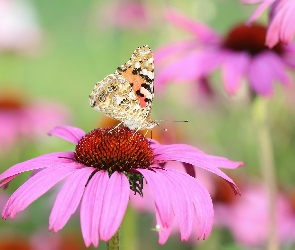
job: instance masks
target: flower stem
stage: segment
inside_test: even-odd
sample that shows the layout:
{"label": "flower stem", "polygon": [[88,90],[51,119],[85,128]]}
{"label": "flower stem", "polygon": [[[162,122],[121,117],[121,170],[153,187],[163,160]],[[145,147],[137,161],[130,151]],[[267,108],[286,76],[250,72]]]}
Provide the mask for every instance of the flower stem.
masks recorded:
{"label": "flower stem", "polygon": [[120,227],[118,230],[113,236],[106,244],[107,248],[107,250],[120,250]]}
{"label": "flower stem", "polygon": [[121,225],[122,230],[121,233],[122,231],[121,237],[122,235],[121,246],[122,250],[133,250],[140,249],[140,248],[137,243],[137,235],[138,231],[136,227],[136,221],[137,219],[136,214],[133,209],[129,206],[128,206],[126,210],[124,218]]}
{"label": "flower stem", "polygon": [[276,182],[274,161],[273,156],[273,150],[268,120],[267,119],[268,114],[267,113],[268,100],[257,96],[253,104],[253,116],[256,127],[258,144],[259,148],[258,152],[259,152],[260,163],[262,174],[266,188],[267,192],[268,208],[268,243],[267,250],[279,250],[279,245],[277,233],[276,216],[276,203],[277,191]]}

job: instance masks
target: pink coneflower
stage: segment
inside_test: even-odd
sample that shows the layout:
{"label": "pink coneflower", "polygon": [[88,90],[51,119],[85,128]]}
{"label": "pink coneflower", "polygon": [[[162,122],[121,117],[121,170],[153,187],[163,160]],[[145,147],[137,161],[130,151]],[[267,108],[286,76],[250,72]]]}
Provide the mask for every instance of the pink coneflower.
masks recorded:
{"label": "pink coneflower", "polygon": [[[188,41],[184,41],[163,47],[155,53],[155,62],[158,68],[162,66],[162,70],[158,74],[155,85],[163,85],[170,81],[179,82],[194,81],[207,76],[219,66],[221,69],[223,82],[226,90],[229,94],[235,94],[239,88],[243,78],[246,78],[252,90],[256,93],[263,96],[271,96],[273,89],[273,82],[278,81],[285,85],[290,84],[290,78],[287,72],[288,67],[295,69],[295,44],[284,45],[279,43],[271,49],[265,46],[266,27],[258,24],[253,24],[249,26],[241,24],[234,27],[223,37],[204,25],[191,20],[170,9],[167,14],[168,20],[191,33],[196,37]],[[165,62],[166,58],[177,58],[177,60],[170,60]]]}
{"label": "pink coneflower", "polygon": [[51,232],[42,232],[34,233],[29,235],[25,235],[15,232],[6,232],[9,230],[2,229],[0,237],[0,250],[86,250],[86,248],[81,240],[77,236],[75,232],[70,235],[56,235]]}
{"label": "pink coneflower", "polygon": [[63,233],[58,235],[48,231],[39,230],[38,233],[35,233],[29,237],[31,247],[30,250],[84,250],[88,249],[85,246],[83,241],[79,236],[77,230],[73,231],[63,234]]}
{"label": "pink coneflower", "polygon": [[27,1],[15,0],[0,0],[0,51],[11,52],[20,52],[24,53],[33,52],[40,43],[42,34],[41,35],[41,30],[37,21],[35,10],[31,4]]}
{"label": "pink coneflower", "polygon": [[30,240],[26,239],[23,235],[17,235],[17,237],[14,237],[9,235],[5,235],[5,237],[0,237],[0,249],[3,250],[13,249],[14,250],[32,250],[32,246],[29,241]]}
{"label": "pink coneflower", "polygon": [[32,102],[24,98],[24,94],[5,90],[2,90],[0,94],[0,154],[2,154],[12,147],[12,145],[21,139],[36,139],[42,135],[56,124],[64,124],[69,120],[69,115],[66,109],[59,104],[41,101]]}
{"label": "pink coneflower", "polygon": [[[267,242],[269,223],[268,214],[266,213],[268,205],[266,189],[265,186],[259,183],[248,183],[241,188],[243,195],[239,198],[228,201],[219,199],[214,202],[215,218],[216,225],[224,227],[230,230],[235,240],[244,246],[251,247],[263,246]],[[288,244],[295,240],[294,228],[295,224],[295,217],[289,202],[284,194],[279,193],[276,202],[277,209],[276,210],[276,224],[279,238],[281,245]]]}
{"label": "pink coneflower", "polygon": [[250,23],[256,20],[266,8],[270,7],[269,19],[269,23],[266,38],[266,44],[271,48],[275,46],[278,42],[289,43],[294,36],[295,32],[295,18],[294,14],[295,10],[295,0],[255,0],[257,1],[249,0],[241,0],[242,3],[251,4],[261,3],[249,20],[249,24]]}
{"label": "pink coneflower", "polygon": [[68,177],[56,199],[49,220],[49,228],[55,232],[62,229],[81,202],[80,216],[82,233],[86,246],[93,244],[97,248],[99,240],[109,241],[119,228],[129,201],[130,190],[141,195],[146,181],[151,189],[154,200],[156,216],[160,244],[164,244],[170,233],[174,218],[177,219],[182,240],[187,240],[191,233],[193,220],[195,212],[199,224],[198,239],[206,238],[210,233],[213,221],[213,209],[212,202],[207,190],[194,178],[180,171],[163,168],[158,164],[170,161],[177,161],[186,162],[205,169],[214,173],[225,179],[233,189],[235,193],[239,193],[239,189],[231,179],[216,167],[224,167],[233,169],[244,164],[240,162],[233,162],[225,158],[207,155],[203,152],[191,146],[180,144],[162,145],[153,140],[148,140],[144,136],[125,127],[118,127],[98,128],[87,134],[79,128],[66,126],[53,129],[49,134],[58,136],[75,144],[76,146],[75,152],[60,152],[43,155],[38,157],[15,165],[0,175],[1,186],[5,185],[22,172],[44,168],[22,185],[9,199],[2,214],[2,218],[14,217],[61,180]]}
{"label": "pink coneflower", "polygon": [[120,0],[116,1],[109,2],[108,1],[106,5],[99,8],[97,16],[98,23],[102,28],[111,26],[116,28],[123,29],[138,30],[136,31],[146,30],[150,25],[150,15],[148,7],[144,1],[138,0]]}

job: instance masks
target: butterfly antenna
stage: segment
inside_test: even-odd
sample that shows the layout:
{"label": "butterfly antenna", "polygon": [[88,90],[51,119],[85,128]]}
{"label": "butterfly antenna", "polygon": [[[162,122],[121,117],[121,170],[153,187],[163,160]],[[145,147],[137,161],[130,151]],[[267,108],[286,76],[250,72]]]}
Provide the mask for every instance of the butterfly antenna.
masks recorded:
{"label": "butterfly antenna", "polygon": [[112,129],[107,133],[110,133],[111,132],[120,126],[123,122],[121,122]]}
{"label": "butterfly antenna", "polygon": [[154,121],[158,124],[156,125],[159,125],[158,122],[188,122],[188,120],[176,120],[172,121],[168,120],[156,120]]}
{"label": "butterfly antenna", "polygon": [[161,125],[157,122],[161,121],[165,121],[163,120],[157,120],[156,122],[157,126],[158,126],[161,128],[165,131],[169,130],[167,128],[163,128],[162,126],[160,126]]}
{"label": "butterfly antenna", "polygon": [[[162,128],[159,124],[159,122],[169,122],[167,121],[171,122],[168,120],[155,120],[155,121],[157,125],[158,126]],[[188,122],[188,120],[177,120],[175,121],[171,121],[174,122]],[[165,132],[166,131],[169,130],[167,128],[163,128]]]}

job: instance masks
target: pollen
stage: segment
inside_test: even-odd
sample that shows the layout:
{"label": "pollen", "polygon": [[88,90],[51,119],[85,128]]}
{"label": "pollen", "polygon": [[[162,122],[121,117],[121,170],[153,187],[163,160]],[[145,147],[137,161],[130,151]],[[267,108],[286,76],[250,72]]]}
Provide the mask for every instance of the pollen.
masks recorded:
{"label": "pollen", "polygon": [[153,152],[147,139],[140,133],[125,127],[121,126],[119,127],[98,128],[85,135],[77,144],[74,156],[76,161],[87,166],[96,168],[99,170],[107,170],[110,174],[116,171],[123,172],[129,172],[137,168],[149,169],[153,162]]}

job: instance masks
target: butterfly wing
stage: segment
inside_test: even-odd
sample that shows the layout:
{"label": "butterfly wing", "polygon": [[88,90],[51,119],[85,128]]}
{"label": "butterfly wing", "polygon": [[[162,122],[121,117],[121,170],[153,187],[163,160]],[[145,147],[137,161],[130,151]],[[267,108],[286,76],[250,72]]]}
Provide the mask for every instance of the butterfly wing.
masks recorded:
{"label": "butterfly wing", "polygon": [[149,46],[145,45],[137,48],[133,53],[129,61],[119,67],[116,72],[124,77],[130,84],[140,104],[140,107],[147,110],[149,114],[150,110],[151,112],[153,97],[154,99],[154,60],[152,52]]}
{"label": "butterfly wing", "polygon": [[123,124],[131,129],[142,129],[155,127],[156,123],[149,118],[152,107],[152,103],[154,95],[154,62],[153,55],[149,47],[146,45],[136,49],[128,62],[120,66],[115,73],[108,76],[96,84],[92,92],[89,96],[91,107],[106,114],[108,116],[114,119],[121,121]]}
{"label": "butterfly wing", "polygon": [[89,96],[90,102],[91,107],[106,114],[107,115],[112,118],[123,122],[126,116],[128,116],[128,110],[130,110],[130,107],[134,107],[136,109],[137,104],[137,109],[141,109],[137,102],[137,98],[133,91],[131,86],[127,80],[123,77],[115,73],[108,76],[101,81],[96,84],[92,92]]}

